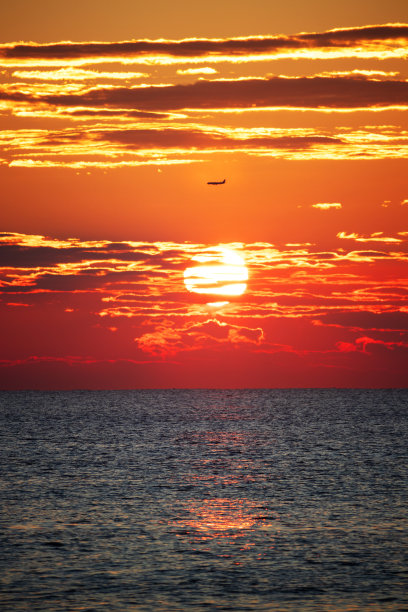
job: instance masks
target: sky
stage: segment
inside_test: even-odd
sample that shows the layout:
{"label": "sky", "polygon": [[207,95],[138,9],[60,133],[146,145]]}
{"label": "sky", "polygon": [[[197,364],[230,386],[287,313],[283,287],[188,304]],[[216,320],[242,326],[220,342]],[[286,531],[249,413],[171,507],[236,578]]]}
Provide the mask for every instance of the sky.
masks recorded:
{"label": "sky", "polygon": [[296,0],[286,3],[266,1],[116,1],[30,2],[17,0],[0,9],[0,389],[58,389],[356,387],[363,388],[406,387],[408,353],[407,244],[408,237],[407,132],[408,86],[408,27],[405,0],[388,2]]}

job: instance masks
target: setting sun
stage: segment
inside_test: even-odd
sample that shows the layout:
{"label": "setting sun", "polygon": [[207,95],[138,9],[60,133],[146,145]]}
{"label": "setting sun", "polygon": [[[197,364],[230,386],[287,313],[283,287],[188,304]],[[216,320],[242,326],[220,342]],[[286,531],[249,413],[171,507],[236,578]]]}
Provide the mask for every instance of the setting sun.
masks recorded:
{"label": "setting sun", "polygon": [[245,292],[248,278],[248,270],[242,257],[238,253],[231,249],[222,246],[210,249],[207,249],[202,253],[193,257],[193,261],[198,263],[186,269],[184,273],[184,280],[187,290],[194,293],[209,295],[236,296],[241,295]]}

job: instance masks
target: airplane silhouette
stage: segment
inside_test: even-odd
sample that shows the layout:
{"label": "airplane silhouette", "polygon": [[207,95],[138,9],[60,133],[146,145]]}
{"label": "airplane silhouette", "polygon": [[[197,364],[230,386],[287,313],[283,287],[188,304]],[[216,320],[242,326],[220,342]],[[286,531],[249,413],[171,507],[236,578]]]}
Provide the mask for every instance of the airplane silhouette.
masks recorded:
{"label": "airplane silhouette", "polygon": [[223,181],[210,181],[206,183],[209,185],[220,185],[225,184],[226,180],[225,178]]}

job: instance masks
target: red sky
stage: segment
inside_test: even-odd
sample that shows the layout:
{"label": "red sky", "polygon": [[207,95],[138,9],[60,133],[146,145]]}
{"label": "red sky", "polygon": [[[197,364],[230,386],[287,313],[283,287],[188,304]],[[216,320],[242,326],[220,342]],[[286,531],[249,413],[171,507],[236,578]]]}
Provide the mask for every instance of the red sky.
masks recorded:
{"label": "red sky", "polygon": [[[408,219],[407,162],[408,52],[405,2],[344,2],[337,6],[319,0],[289,3],[288,8],[264,1],[187,3],[175,2],[101,2],[72,2],[68,14],[59,2],[17,2],[2,11],[0,57],[0,169],[1,192],[0,225],[0,389],[138,388],[143,387],[405,387],[408,351],[407,255]],[[213,256],[221,244],[243,257],[249,276],[245,293],[235,296],[189,292],[184,282],[184,271],[210,252]],[[207,181],[225,179],[224,186],[208,186]]]}

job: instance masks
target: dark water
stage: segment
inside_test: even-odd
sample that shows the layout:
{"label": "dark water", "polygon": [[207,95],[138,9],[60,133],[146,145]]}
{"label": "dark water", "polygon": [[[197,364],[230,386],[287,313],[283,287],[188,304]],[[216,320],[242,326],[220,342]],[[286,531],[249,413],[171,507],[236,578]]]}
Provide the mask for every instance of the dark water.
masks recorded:
{"label": "dark water", "polygon": [[24,392],[0,394],[1,432],[1,599],[4,611],[215,611],[371,611],[408,610],[407,463],[407,418],[408,390],[285,390],[64,392],[60,393]]}

